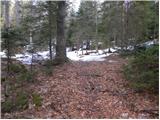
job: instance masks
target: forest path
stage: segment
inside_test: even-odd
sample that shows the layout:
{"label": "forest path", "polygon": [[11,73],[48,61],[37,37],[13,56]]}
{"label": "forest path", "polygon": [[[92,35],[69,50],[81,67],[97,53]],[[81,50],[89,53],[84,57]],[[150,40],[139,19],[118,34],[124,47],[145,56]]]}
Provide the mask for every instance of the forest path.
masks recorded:
{"label": "forest path", "polygon": [[158,118],[152,114],[152,115],[142,111],[145,110],[149,110],[154,109],[157,104],[158,99],[153,96],[149,94],[139,93],[135,93],[128,85],[127,81],[123,78],[122,67],[126,62],[126,60],[122,58],[117,55],[112,55],[108,57],[107,56],[106,61],[98,62],[73,62],[65,64],[61,66],[56,66],[53,71],[53,75],[49,76],[39,75],[37,84],[34,84],[31,86],[32,90],[37,92],[43,97],[42,106],[37,108],[30,102],[29,108],[21,113],[21,115],[33,118],[82,118],[80,119],[87,118],[131,118]]}

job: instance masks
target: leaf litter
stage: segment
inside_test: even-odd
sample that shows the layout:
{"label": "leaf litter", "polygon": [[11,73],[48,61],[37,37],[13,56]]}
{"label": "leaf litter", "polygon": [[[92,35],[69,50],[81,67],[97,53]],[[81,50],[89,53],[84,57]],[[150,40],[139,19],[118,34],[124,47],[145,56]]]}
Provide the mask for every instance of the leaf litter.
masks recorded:
{"label": "leaf litter", "polygon": [[[43,100],[42,102],[42,106],[37,108],[30,102],[29,108],[20,112],[5,113],[2,118],[15,118],[18,116],[22,116],[25,118],[52,118],[57,119],[62,118],[60,119],[71,118],[82,118],[80,119],[88,118],[92,119],[97,118],[97,119],[104,118],[109,118],[107,119],[116,118],[124,118],[122,119],[130,118],[135,119],[135,118],[139,119],[146,118],[158,118],[158,114],[154,113],[147,112],[147,110],[158,110],[158,96],[152,94],[146,93],[137,93],[128,86],[128,81],[125,80],[123,75],[121,71],[122,69],[122,65],[126,64],[127,60],[118,56],[113,54],[106,58],[106,60],[102,62],[102,61],[96,62],[98,61],[88,62],[79,61],[63,64],[65,65],[57,66],[54,68],[52,76],[47,76],[41,73],[39,73],[36,84],[33,84],[27,87],[33,92],[36,92],[40,94]],[[109,61],[117,61],[115,62],[107,62]]]}

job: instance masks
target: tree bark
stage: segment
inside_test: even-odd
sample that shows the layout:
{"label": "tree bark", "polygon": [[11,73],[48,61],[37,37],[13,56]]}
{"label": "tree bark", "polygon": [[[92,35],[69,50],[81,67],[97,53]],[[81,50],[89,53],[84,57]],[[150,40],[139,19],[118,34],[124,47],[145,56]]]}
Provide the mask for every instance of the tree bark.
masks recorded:
{"label": "tree bark", "polygon": [[96,28],[95,32],[96,30],[95,34],[96,38],[95,36],[96,40],[96,52],[98,52],[98,40],[97,35],[98,37],[97,33],[98,35],[98,27],[97,23],[98,25],[97,21],[98,17],[97,12],[97,5],[96,1],[94,1],[95,9],[95,30]]}
{"label": "tree bark", "polygon": [[52,16],[51,5],[51,1],[48,1],[49,7],[49,50],[50,56],[50,60],[52,60]]}
{"label": "tree bark", "polygon": [[10,25],[9,18],[9,9],[10,5],[9,7],[9,1],[5,0],[7,1],[4,1],[5,5],[4,3],[5,7],[5,21],[4,26],[6,30],[7,34],[7,39],[6,37],[5,41],[7,52],[7,73],[5,85],[4,87],[5,91],[5,95],[8,96],[8,81],[10,73],[10,67],[9,67],[11,63],[10,56],[11,56],[10,51],[10,44],[8,36],[9,34],[8,35]]}
{"label": "tree bark", "polygon": [[64,27],[65,11],[66,4],[65,1],[58,1],[58,5],[57,16],[57,39],[56,52],[56,56],[55,58],[58,63],[63,63],[67,61],[66,52],[66,44],[65,35],[64,31],[65,33]]}
{"label": "tree bark", "polygon": [[16,17],[15,15],[16,19],[16,26],[18,27],[20,23],[20,12],[19,14],[20,10],[20,2],[21,1],[17,0],[15,2],[15,13]]}

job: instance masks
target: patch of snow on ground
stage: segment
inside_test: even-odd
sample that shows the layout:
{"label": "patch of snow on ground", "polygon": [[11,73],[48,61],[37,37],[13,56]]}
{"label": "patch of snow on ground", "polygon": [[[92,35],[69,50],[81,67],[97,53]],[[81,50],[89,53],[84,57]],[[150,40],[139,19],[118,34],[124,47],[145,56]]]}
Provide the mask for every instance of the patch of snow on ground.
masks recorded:
{"label": "patch of snow on ground", "polygon": [[155,44],[154,43],[153,39],[152,41],[148,41],[144,43],[143,44],[143,45],[148,46]]}
{"label": "patch of snow on ground", "polygon": [[72,60],[75,61],[103,61],[106,59],[103,57],[106,57],[112,54],[113,53],[103,54],[99,55],[98,53],[92,53],[88,55],[85,55],[79,54],[80,53],[78,50],[78,53],[78,54],[74,51],[70,52],[67,52],[67,57]]}
{"label": "patch of snow on ground", "polygon": [[[116,52],[118,50],[115,48],[110,48],[111,53],[112,52]],[[107,52],[109,51],[109,48],[108,48],[103,51]]]}
{"label": "patch of snow on ground", "polygon": [[79,59],[78,54],[74,51],[70,51],[72,52],[67,52],[67,57],[72,60],[74,61],[78,61]]}
{"label": "patch of snow on ground", "polygon": [[[67,53],[67,57],[72,60],[75,61],[103,61],[106,59],[103,57],[106,57],[112,54],[112,53],[103,54],[104,52],[104,50],[98,50],[98,53],[96,53],[96,50],[91,50],[93,51],[89,50],[83,50],[83,54],[82,56],[82,51],[68,51]],[[22,62],[24,64],[29,64],[27,65],[31,64],[32,60],[34,64],[35,62],[47,59],[49,59],[49,51],[40,51],[38,52],[33,54],[33,57],[31,53],[27,53],[27,52],[23,54],[14,54],[16,55],[11,57],[14,58],[18,59],[17,60]],[[0,56],[2,57],[6,57],[5,53],[4,52],[0,52]],[[83,55],[88,52],[93,52],[88,54],[90,55]],[[113,50],[111,49],[113,52],[114,50],[113,48]]]}
{"label": "patch of snow on ground", "polygon": [[105,52],[102,50],[98,50],[99,55],[100,54],[103,54]]}
{"label": "patch of snow on ground", "polygon": [[17,58],[17,60],[22,62],[24,64],[29,64],[27,65],[31,64],[32,58],[31,56],[25,56],[22,58]]}
{"label": "patch of snow on ground", "polygon": [[110,48],[111,52],[113,52],[118,51],[116,49],[112,48]]}
{"label": "patch of snow on ground", "polygon": [[24,56],[23,54],[15,54],[16,58],[20,58]]}
{"label": "patch of snow on ground", "polygon": [[40,51],[42,52],[37,52],[37,54],[42,56],[44,59],[48,59],[49,57],[49,51]]}
{"label": "patch of snow on ground", "polygon": [[4,52],[0,52],[0,56],[2,56],[6,54]]}
{"label": "patch of snow on ground", "polygon": [[130,50],[134,50],[134,46],[128,46],[127,49]]}
{"label": "patch of snow on ground", "polygon": [[[110,55],[111,54],[113,53],[101,54],[99,53],[101,52],[97,53],[91,53],[88,55],[82,55],[82,51],[70,51],[72,52],[67,52],[67,57],[72,60],[75,61],[103,61],[106,59],[103,57],[106,57]],[[21,61],[24,64],[31,64],[32,60],[32,55],[28,53],[24,53],[26,54],[17,54],[15,55],[17,60]],[[49,58],[49,51],[44,51],[40,52],[37,52],[37,54],[33,54],[33,60],[44,60]],[[85,52],[87,51],[83,51],[83,54],[87,53]]]}
{"label": "patch of snow on ground", "polygon": [[4,53],[6,52],[0,52],[0,57],[3,58],[7,58],[6,54]]}
{"label": "patch of snow on ground", "polygon": [[34,52],[33,57],[31,53],[17,54],[15,54],[15,58],[19,61],[20,61],[24,64],[31,64],[32,60],[34,61],[47,59],[48,57],[48,51],[44,51],[42,52],[35,53]]}
{"label": "patch of snow on ground", "polygon": [[103,57],[106,57],[110,55],[111,54],[105,55],[106,54],[100,55],[95,55],[91,54],[93,55],[87,55],[79,59],[81,61],[104,61],[106,59]]}

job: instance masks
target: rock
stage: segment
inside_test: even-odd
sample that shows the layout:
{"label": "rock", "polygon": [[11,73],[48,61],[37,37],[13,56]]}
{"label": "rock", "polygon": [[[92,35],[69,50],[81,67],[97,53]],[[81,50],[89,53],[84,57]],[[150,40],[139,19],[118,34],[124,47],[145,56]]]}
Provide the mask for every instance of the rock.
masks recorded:
{"label": "rock", "polygon": [[4,116],[4,118],[8,119],[12,118],[12,115],[8,113],[5,113]]}
{"label": "rock", "polygon": [[139,114],[138,117],[138,119],[146,119],[147,118],[145,114]]}
{"label": "rock", "polygon": [[121,101],[119,101],[119,103],[121,106],[123,102]]}
{"label": "rock", "polygon": [[21,116],[23,117],[18,119],[35,119],[34,115],[29,114],[27,115]]}
{"label": "rock", "polygon": [[127,113],[123,113],[122,112],[121,117],[125,119],[128,118],[129,114]]}
{"label": "rock", "polygon": [[29,108],[27,109],[30,109],[34,108],[34,105],[30,103],[29,104]]}

